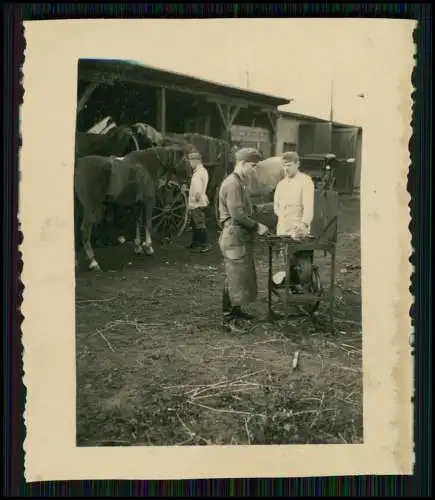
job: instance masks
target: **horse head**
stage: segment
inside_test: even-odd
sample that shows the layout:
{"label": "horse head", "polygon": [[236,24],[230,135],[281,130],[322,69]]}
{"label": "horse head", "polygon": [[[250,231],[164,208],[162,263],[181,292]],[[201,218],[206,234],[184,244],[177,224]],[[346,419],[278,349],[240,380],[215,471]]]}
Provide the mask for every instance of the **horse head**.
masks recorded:
{"label": "horse head", "polygon": [[140,149],[147,149],[153,147],[159,147],[163,146],[163,135],[151,126],[145,123],[138,122],[131,126],[140,145]]}
{"label": "horse head", "polygon": [[164,148],[168,151],[168,154],[170,159],[168,165],[170,167],[168,173],[171,175],[176,177],[177,181],[181,184],[187,183],[190,181],[192,174],[192,168],[190,163],[188,160],[188,153],[192,150],[187,146],[177,146],[175,147]]}

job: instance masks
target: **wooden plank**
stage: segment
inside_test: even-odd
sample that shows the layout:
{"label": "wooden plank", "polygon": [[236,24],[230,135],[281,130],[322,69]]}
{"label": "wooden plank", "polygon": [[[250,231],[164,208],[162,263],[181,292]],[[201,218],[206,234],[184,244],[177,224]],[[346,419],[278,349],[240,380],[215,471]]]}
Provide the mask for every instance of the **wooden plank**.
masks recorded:
{"label": "wooden plank", "polygon": [[166,108],[166,88],[162,87],[159,92],[157,98],[158,106],[158,128],[161,134],[166,135],[166,113],[167,115]]}
{"label": "wooden plank", "polygon": [[311,232],[314,236],[318,237],[323,233],[323,236],[326,240],[333,241],[336,239],[336,224],[331,225],[327,230],[325,235],[323,232],[334,217],[338,217],[339,213],[339,196],[338,192],[334,190],[324,191],[316,190],[315,195],[315,202],[314,217],[311,226]]}
{"label": "wooden plank", "polygon": [[265,110],[265,112],[269,120],[272,130],[275,136],[277,129],[277,122],[276,115],[274,119],[273,115],[276,113],[273,113],[269,110]]}
{"label": "wooden plank", "polygon": [[260,111],[265,113],[269,112],[275,115],[276,115],[277,119],[280,115],[280,111],[275,107],[269,106],[261,106]]}
{"label": "wooden plank", "polygon": [[235,106],[235,107],[231,113],[229,118],[228,129],[230,129],[234,122],[240,110],[240,106]]}
{"label": "wooden plank", "polygon": [[272,149],[271,154],[274,155],[276,154],[276,150],[278,141],[278,137],[277,118],[277,114],[269,111],[266,111],[266,113],[270,122],[271,127],[272,131]]}
{"label": "wooden plank", "polygon": [[[293,294],[289,293],[287,300],[287,306],[290,306],[294,304],[298,305],[309,304],[315,303],[321,301],[328,301],[330,298],[330,294],[316,295],[308,293],[300,294]],[[283,300],[285,295],[285,287],[275,289],[281,300]]]}
{"label": "wooden plank", "polygon": [[239,98],[228,97],[228,98],[216,96],[217,95],[207,94],[207,101],[211,103],[221,103],[219,104],[238,106],[241,108],[258,107],[259,105],[250,101]]}
{"label": "wooden plank", "polygon": [[[126,82],[147,86],[155,88],[165,87],[169,90],[187,94],[200,96],[213,103],[219,102],[221,104],[230,104],[240,106],[241,108],[254,107],[259,107],[262,105],[256,101],[251,101],[248,99],[228,97],[224,97],[210,92],[201,91],[161,81],[156,81],[128,76],[113,72],[94,72],[83,70],[81,70],[78,76],[79,80],[91,82],[96,82],[101,83],[106,81],[111,82],[115,81]],[[272,110],[276,108],[269,108]]]}
{"label": "wooden plank", "polygon": [[222,104],[217,102],[216,105],[222,121],[225,128],[227,128],[226,114],[225,112]]}

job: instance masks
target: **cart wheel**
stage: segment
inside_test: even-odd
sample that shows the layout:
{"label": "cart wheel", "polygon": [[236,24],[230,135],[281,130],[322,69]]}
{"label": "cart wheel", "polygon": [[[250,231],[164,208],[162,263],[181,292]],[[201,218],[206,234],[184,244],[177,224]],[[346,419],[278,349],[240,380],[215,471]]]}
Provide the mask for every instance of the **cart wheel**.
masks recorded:
{"label": "cart wheel", "polygon": [[323,293],[323,289],[320,278],[318,270],[318,267],[313,265],[312,268],[312,275],[311,280],[312,278],[311,289],[312,293],[320,295]]}
{"label": "cart wheel", "polygon": [[[323,287],[320,278],[317,266],[313,266],[312,269],[311,281],[310,290],[311,293],[321,296],[323,293]],[[310,306],[310,313],[312,314],[316,312],[320,304],[320,300]]]}
{"label": "cart wheel", "polygon": [[175,182],[169,181],[168,183],[159,188],[156,194],[156,204],[153,217],[153,236],[162,241],[172,242],[183,233],[187,225],[189,216],[188,207],[188,201],[186,189]]}

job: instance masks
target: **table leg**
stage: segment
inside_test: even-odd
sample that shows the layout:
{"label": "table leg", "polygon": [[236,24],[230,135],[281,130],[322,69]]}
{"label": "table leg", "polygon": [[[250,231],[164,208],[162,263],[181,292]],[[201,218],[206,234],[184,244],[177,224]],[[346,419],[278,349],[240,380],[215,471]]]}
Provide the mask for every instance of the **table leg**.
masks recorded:
{"label": "table leg", "polygon": [[288,245],[289,244],[285,243],[284,248],[284,259],[285,271],[286,275],[285,280],[284,301],[283,300],[284,310],[284,315],[286,323],[288,322],[288,304],[290,284],[290,277],[289,254],[289,250]]}
{"label": "table leg", "polygon": [[334,331],[334,316],[335,294],[335,284],[336,262],[336,250],[334,245],[331,254],[331,268],[330,291],[330,318],[331,330]]}
{"label": "table leg", "polygon": [[268,245],[268,258],[269,262],[268,277],[268,311],[269,317],[271,317],[272,311],[272,276],[273,278],[272,267],[273,261],[272,256],[273,250],[272,245]]}

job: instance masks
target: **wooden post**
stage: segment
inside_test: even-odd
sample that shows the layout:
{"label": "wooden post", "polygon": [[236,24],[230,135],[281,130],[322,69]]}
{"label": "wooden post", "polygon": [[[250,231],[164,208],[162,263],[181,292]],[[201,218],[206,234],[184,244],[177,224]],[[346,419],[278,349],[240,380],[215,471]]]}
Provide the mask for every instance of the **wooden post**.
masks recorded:
{"label": "wooden post", "polygon": [[158,100],[157,98],[158,106],[157,127],[159,131],[162,135],[166,135],[166,87],[160,87],[158,94]]}
{"label": "wooden post", "polygon": [[233,109],[230,104],[223,104],[219,102],[216,102],[217,108],[223,123],[223,135],[226,141],[231,143],[231,128],[240,110],[240,106],[236,105]]}
{"label": "wooden post", "polygon": [[277,127],[277,113],[269,110],[265,110],[266,113],[270,123],[272,134],[272,145],[271,156],[274,156],[276,153],[278,140],[277,133],[278,132]]}
{"label": "wooden post", "polygon": [[208,114],[205,119],[205,135],[210,136],[211,134],[211,128],[210,117]]}
{"label": "wooden post", "polygon": [[90,97],[95,90],[99,85],[100,84],[96,82],[93,82],[89,83],[79,100],[78,104],[77,105],[77,113],[76,111],[77,117],[81,111],[82,111]]}

